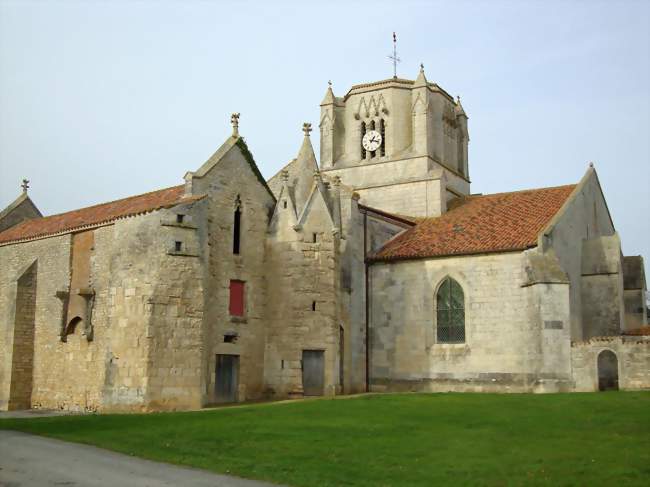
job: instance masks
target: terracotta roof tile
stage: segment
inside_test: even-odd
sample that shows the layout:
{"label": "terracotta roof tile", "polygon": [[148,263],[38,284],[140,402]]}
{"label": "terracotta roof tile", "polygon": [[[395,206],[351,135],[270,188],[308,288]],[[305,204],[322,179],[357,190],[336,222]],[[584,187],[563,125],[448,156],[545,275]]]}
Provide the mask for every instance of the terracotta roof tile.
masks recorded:
{"label": "terracotta roof tile", "polygon": [[650,336],[650,326],[644,326],[639,328],[625,331],[621,334],[625,335],[630,336]]}
{"label": "terracotta roof tile", "polygon": [[184,197],[184,186],[180,185],[118,200],[64,213],[25,221],[0,233],[0,245],[18,241],[28,240],[63,233],[90,226],[99,226],[120,218],[141,214],[173,206],[180,203],[199,199],[203,196],[196,196]]}
{"label": "terracotta roof tile", "polygon": [[562,186],[488,195],[469,196],[451,202],[448,211],[439,217],[422,219],[415,226],[397,236],[371,256],[372,261],[381,261],[485,253],[520,250],[536,246],[538,235],[562,206],[574,189],[575,185]]}

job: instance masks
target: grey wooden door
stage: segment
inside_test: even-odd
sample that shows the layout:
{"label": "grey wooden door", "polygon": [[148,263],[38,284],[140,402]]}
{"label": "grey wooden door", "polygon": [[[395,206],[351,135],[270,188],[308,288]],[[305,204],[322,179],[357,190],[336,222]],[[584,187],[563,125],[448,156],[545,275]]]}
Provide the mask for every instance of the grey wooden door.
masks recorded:
{"label": "grey wooden door", "polygon": [[303,392],[305,396],[316,396],[323,395],[324,387],[324,351],[320,350],[303,350],[302,359],[302,368]]}
{"label": "grey wooden door", "polygon": [[239,361],[239,356],[235,355],[218,354],[216,357],[216,381],[215,388],[216,402],[236,402],[237,400]]}
{"label": "grey wooden door", "polygon": [[601,391],[610,390],[618,390],[618,361],[615,353],[609,350],[603,350],[598,356],[597,362],[599,390]]}

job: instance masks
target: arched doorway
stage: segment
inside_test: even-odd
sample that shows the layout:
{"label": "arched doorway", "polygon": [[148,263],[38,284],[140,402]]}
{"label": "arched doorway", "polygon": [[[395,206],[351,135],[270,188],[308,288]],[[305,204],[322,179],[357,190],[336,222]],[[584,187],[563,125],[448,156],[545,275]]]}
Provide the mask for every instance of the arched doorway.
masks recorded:
{"label": "arched doorway", "polygon": [[598,387],[600,391],[613,390],[618,390],[618,361],[615,353],[609,350],[603,350],[598,356],[597,362],[598,374]]}

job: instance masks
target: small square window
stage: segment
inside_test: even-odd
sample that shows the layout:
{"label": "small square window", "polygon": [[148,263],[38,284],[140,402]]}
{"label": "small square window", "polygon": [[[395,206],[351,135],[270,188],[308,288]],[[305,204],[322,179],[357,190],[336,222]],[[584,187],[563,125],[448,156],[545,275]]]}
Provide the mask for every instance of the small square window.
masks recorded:
{"label": "small square window", "polygon": [[230,333],[224,335],[224,343],[235,343],[238,337],[236,333]]}
{"label": "small square window", "polygon": [[317,233],[313,233],[313,243],[317,243],[318,241],[318,235]]}
{"label": "small square window", "polygon": [[312,301],[312,303],[311,307],[312,311],[316,311],[316,301]]}
{"label": "small square window", "polygon": [[176,217],[176,222],[180,224],[181,223],[183,223],[184,219],[184,215],[180,214],[177,214]]}
{"label": "small square window", "polygon": [[175,245],[174,248],[176,252],[178,252],[182,251],[182,242],[180,241],[175,241]]}

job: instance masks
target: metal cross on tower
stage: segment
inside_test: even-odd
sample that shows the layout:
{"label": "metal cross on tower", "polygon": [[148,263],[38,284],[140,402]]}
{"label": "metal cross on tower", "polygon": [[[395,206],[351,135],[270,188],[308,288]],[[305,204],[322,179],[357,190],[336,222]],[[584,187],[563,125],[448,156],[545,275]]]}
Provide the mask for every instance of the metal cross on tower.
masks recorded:
{"label": "metal cross on tower", "polygon": [[397,41],[395,32],[393,32],[393,52],[392,56],[387,57],[393,61],[394,74],[393,78],[397,78],[396,70],[397,68],[397,63],[401,62],[401,59],[397,57],[396,45]]}

